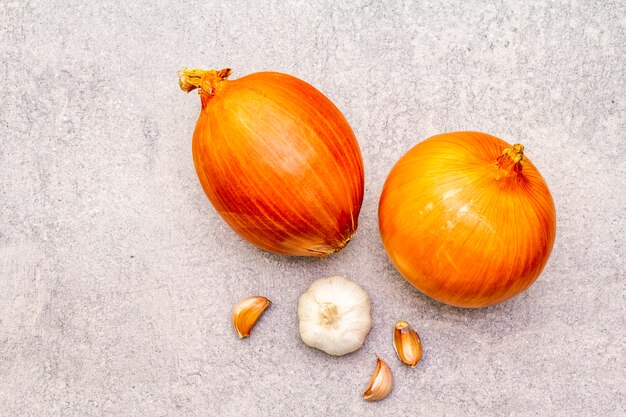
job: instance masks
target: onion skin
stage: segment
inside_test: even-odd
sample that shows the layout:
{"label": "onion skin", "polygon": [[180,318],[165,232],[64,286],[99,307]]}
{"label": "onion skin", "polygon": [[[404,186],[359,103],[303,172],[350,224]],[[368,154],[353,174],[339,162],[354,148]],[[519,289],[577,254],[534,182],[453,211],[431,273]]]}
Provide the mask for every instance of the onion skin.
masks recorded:
{"label": "onion skin", "polygon": [[289,75],[271,72],[256,73],[234,80],[227,80],[229,69],[218,71],[182,70],[180,76],[180,87],[187,92],[199,87],[203,107],[194,132],[192,145],[194,164],[201,184],[207,196],[221,217],[241,236],[261,248],[280,254],[322,257],[338,251],[346,245],[356,230],[364,191],[363,165],[359,145],[349,124],[334,104],[320,92],[306,82]]}
{"label": "onion skin", "polygon": [[391,260],[402,275],[421,292],[441,302],[460,307],[475,308],[493,305],[515,296],[528,288],[540,275],[550,255],[556,235],[556,216],[554,203],[547,185],[538,170],[523,154],[523,145],[512,146],[502,140],[488,134],[476,132],[456,132],[434,136],[418,144],[402,157],[392,169],[383,188],[379,206],[379,226],[383,244]]}

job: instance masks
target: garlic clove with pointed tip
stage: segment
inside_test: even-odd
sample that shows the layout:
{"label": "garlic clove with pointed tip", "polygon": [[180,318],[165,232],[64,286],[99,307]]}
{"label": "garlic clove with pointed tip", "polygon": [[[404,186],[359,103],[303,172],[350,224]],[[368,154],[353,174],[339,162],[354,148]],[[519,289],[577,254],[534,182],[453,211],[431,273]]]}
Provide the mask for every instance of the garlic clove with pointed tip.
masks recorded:
{"label": "garlic clove with pointed tip", "polygon": [[377,358],[377,364],[375,370],[370,379],[367,387],[363,393],[364,400],[369,401],[378,401],[387,397],[393,388],[393,376],[389,367],[385,361],[378,357]]}
{"label": "garlic clove with pointed tip", "polygon": [[232,320],[233,326],[236,331],[239,338],[244,338],[250,336],[251,330],[259,318],[272,302],[262,296],[251,296],[243,299],[238,303],[235,306],[232,311]]}
{"label": "garlic clove with pointed tip", "polygon": [[415,367],[422,357],[422,346],[419,336],[409,323],[405,321],[398,321],[395,326],[394,331],[394,348],[400,360],[408,366]]}

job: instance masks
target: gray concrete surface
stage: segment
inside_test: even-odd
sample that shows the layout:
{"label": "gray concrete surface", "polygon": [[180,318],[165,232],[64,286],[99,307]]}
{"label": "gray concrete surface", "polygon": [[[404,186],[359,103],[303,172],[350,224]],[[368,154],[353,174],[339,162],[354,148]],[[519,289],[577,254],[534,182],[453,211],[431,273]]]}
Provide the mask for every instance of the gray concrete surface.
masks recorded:
{"label": "gray concrete surface", "polygon": [[[484,2],[306,1],[0,1],[0,416],[8,416],[561,416],[622,416],[626,414],[625,252],[626,206],[625,5],[617,1]],[[179,92],[176,73],[180,66],[233,67],[235,77],[261,70],[283,71],[304,78],[329,96],[350,120],[363,150],[366,173],[366,193],[357,236],[344,251],[325,260],[291,259],[259,251],[237,237],[214,212],[197,181],[191,158],[191,138],[200,105],[197,95]],[[396,160],[415,143],[435,133],[463,129],[481,130],[523,144],[551,187],[558,211],[558,239],[546,271],[528,292],[502,305],[470,312],[435,303],[413,290],[388,262],[377,233],[377,202],[385,176]],[[362,283],[373,299],[373,329],[361,351],[335,359],[302,344],[296,328],[296,300],[314,278],[341,273]],[[231,307],[240,297],[260,293],[275,301],[248,340],[237,340],[228,320]],[[411,321],[421,333],[426,354],[416,370],[399,365],[390,342],[392,324],[401,318]],[[396,388],[387,400],[371,405],[360,398],[378,355],[388,360],[396,376]]]}

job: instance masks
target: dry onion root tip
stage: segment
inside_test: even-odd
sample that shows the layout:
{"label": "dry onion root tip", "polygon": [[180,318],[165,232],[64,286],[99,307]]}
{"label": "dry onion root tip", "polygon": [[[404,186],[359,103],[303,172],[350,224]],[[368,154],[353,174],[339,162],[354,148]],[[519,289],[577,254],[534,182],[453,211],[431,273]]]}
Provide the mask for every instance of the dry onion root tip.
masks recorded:
{"label": "dry onion root tip", "polygon": [[367,387],[363,393],[364,400],[372,402],[381,400],[387,397],[393,388],[393,376],[389,367],[385,361],[378,357],[377,358],[377,364],[375,370],[370,379]]}
{"label": "dry onion root tip", "polygon": [[[352,239],[353,238],[353,234],[351,234],[338,245],[327,252],[328,255],[333,254],[338,252],[342,249],[345,248]],[[353,216],[352,219],[353,226],[355,222]]]}
{"label": "dry onion root tip", "polygon": [[251,296],[245,298],[235,305],[232,312],[232,320],[233,326],[239,338],[244,338],[250,336],[251,329],[253,328],[259,318],[271,304],[271,301],[264,297],[260,296]]}

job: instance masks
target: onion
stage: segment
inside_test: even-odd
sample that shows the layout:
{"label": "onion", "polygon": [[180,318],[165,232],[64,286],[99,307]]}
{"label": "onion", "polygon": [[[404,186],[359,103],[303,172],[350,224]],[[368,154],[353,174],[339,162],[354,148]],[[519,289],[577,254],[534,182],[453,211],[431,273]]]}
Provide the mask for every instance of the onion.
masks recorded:
{"label": "onion", "polygon": [[356,138],[346,119],[332,102],[312,86],[290,75],[270,72],[255,73],[235,80],[226,80],[232,70],[211,71],[183,69],[180,74],[180,86],[186,92],[198,88],[203,106],[194,132],[192,145],[195,168],[204,191],[219,214],[241,236],[261,248],[281,254],[320,257],[336,252],[345,246],[356,230],[364,189],[362,158]]}
{"label": "onion", "polygon": [[437,300],[455,306],[475,308],[499,303],[524,291],[537,279],[549,258],[555,238],[556,228],[555,207],[547,185],[536,167],[523,154],[524,146],[517,144],[512,147],[500,139],[480,132],[457,132],[434,136],[418,144],[400,159],[390,172],[383,189],[379,206],[379,227],[384,246],[390,258],[403,276],[420,291]]}

